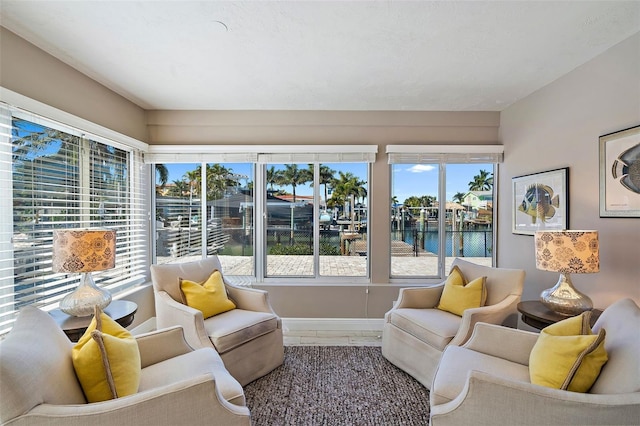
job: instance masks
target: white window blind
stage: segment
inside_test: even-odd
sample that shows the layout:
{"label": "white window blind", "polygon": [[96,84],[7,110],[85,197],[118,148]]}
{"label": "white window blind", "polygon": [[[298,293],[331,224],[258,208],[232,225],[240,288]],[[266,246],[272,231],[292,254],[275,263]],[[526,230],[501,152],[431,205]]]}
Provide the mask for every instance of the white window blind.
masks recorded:
{"label": "white window blind", "polygon": [[1,230],[3,243],[0,247],[0,334],[9,330],[21,306],[32,304],[47,310],[55,307],[62,297],[77,286],[79,278],[77,274],[53,273],[51,267],[52,245],[53,229],[104,227],[116,230],[116,268],[92,274],[97,284],[107,288],[114,294],[144,281],[146,276],[148,239],[146,230],[148,222],[142,168],[142,152],[136,148],[123,149],[123,144],[113,143],[102,137],[85,134],[81,131],[0,103],[0,116],[2,133],[0,137],[0,181],[2,200],[0,207],[4,219]]}
{"label": "white window blind", "polygon": [[226,162],[292,163],[323,162],[327,163],[350,162],[374,162],[377,151],[377,145],[326,145],[322,146],[312,145],[187,145],[166,145],[162,146],[150,146],[148,152],[144,156],[145,163],[157,163],[161,164],[174,163]]}
{"label": "white window blind", "polygon": [[417,164],[440,163],[499,163],[503,161],[504,146],[500,145],[388,145],[386,150],[389,164]]}

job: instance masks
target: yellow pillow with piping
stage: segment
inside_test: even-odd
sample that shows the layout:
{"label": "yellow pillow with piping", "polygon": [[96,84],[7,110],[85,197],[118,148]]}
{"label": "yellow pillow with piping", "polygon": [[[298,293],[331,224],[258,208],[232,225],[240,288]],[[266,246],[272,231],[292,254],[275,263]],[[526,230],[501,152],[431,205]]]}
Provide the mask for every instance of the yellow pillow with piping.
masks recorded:
{"label": "yellow pillow with piping", "polygon": [[203,282],[199,283],[180,278],[180,288],[187,305],[201,311],[205,319],[236,308],[236,304],[228,298],[222,275],[219,270],[214,270],[212,274]]}
{"label": "yellow pillow with piping", "polygon": [[602,366],[607,362],[608,358],[604,345],[606,331],[602,328],[596,336],[591,332],[590,324],[591,311],[586,311],[580,315],[568,318],[546,327],[541,332],[530,354],[529,365],[531,383],[552,388],[580,392],[588,392],[600,373]]}
{"label": "yellow pillow with piping", "polygon": [[456,264],[452,269],[445,283],[441,297],[437,308],[457,315],[462,316],[466,309],[475,308],[483,306],[486,300],[486,277],[480,277],[468,282]]}
{"label": "yellow pillow with piping", "polygon": [[128,331],[96,307],[96,312],[88,328],[72,349],[72,358],[74,369],[88,402],[100,402],[137,393],[141,376],[141,360],[137,342]]}

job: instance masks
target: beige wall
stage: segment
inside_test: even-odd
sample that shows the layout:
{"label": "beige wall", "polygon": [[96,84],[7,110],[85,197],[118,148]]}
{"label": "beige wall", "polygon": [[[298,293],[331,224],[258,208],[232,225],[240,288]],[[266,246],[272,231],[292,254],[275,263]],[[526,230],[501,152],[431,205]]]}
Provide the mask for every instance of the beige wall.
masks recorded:
{"label": "beige wall", "polygon": [[377,160],[372,166],[372,176],[370,184],[371,222],[370,240],[371,282],[368,295],[364,285],[316,286],[307,284],[278,286],[271,284],[267,286],[274,309],[284,317],[381,318],[397,297],[399,284],[389,285],[390,265],[389,218],[390,170],[385,152],[387,144],[495,144],[498,139],[499,112],[370,112],[326,111],[149,111],[147,115],[151,144],[254,144],[258,145],[283,144],[378,144]]}
{"label": "beige wall", "polygon": [[143,109],[84,75],[4,28],[0,26],[0,86],[105,127],[143,142],[147,141],[147,131]]}
{"label": "beige wall", "polygon": [[500,169],[498,248],[498,265],[523,268],[527,274],[523,299],[535,299],[543,289],[554,286],[558,274],[535,270],[533,237],[511,234],[511,206],[513,202],[510,187],[511,177],[569,166],[569,226],[573,229],[594,229],[599,231],[601,269],[599,273],[573,276],[574,285],[593,299],[595,307],[606,307],[619,298],[630,297],[640,304],[640,218],[599,218],[599,136],[640,124],[640,34],[637,34],[503,111],[501,115],[500,132],[505,149],[505,160]]}
{"label": "beige wall", "polygon": [[[439,143],[496,143],[501,139],[505,146],[505,162],[500,168],[498,260],[500,266],[525,268],[528,272],[524,298],[535,298],[541,290],[555,283],[554,274],[534,270],[532,237],[511,234],[511,180],[513,176],[570,166],[571,228],[597,228],[601,233],[601,273],[574,278],[577,286],[594,298],[597,306],[603,307],[620,297],[629,296],[640,302],[640,229],[638,219],[599,219],[598,211],[598,135],[640,124],[640,57],[640,35],[633,37],[499,114],[494,112],[366,112],[320,111],[146,111],[0,27],[0,85],[6,88],[137,139],[154,144],[295,144],[378,144],[378,161],[373,165],[371,203],[371,245],[372,283],[368,297],[363,286],[269,286],[273,306],[283,317],[322,317],[381,318],[396,297],[398,285],[388,285],[389,255],[388,231],[389,170],[384,152],[386,144]],[[139,311],[149,312],[148,306]]]}

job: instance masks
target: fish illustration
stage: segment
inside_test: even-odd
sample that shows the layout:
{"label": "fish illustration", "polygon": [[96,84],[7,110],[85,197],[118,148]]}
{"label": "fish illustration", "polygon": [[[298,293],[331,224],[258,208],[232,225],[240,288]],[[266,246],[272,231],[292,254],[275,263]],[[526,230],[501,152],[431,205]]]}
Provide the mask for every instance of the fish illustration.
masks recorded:
{"label": "fish illustration", "polygon": [[637,144],[620,154],[618,158],[614,162],[612,168],[612,176],[616,179],[627,189],[637,194],[640,194],[640,144]]}
{"label": "fish illustration", "polygon": [[545,222],[555,215],[556,209],[559,205],[559,196],[554,194],[553,189],[547,185],[541,184],[534,184],[529,186],[519,207],[518,210],[526,214],[531,216],[532,223],[535,224],[538,219],[542,222]]}

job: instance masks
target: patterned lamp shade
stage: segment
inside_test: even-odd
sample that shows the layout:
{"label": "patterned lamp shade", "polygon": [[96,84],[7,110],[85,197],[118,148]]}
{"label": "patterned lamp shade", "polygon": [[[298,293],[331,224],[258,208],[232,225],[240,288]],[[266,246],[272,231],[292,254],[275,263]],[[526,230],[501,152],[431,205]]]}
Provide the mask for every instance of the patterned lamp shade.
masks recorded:
{"label": "patterned lamp shade", "polygon": [[105,270],[115,267],[115,247],[116,235],[114,230],[102,229],[67,229],[63,230],[54,230],[53,241],[53,272],[91,272]]}
{"label": "patterned lamp shade", "polygon": [[591,231],[566,230],[562,231],[536,231],[535,239],[536,269],[557,272],[561,274],[555,286],[542,292],[540,298],[541,302],[551,310],[564,315],[577,315],[584,311],[592,309],[593,305],[591,299],[574,288],[570,278],[570,273],[594,273],[599,272],[599,254],[598,231]]}
{"label": "patterned lamp shade", "polygon": [[60,309],[67,314],[75,316],[87,316],[94,313],[95,306],[104,309],[112,300],[111,294],[107,290],[96,286],[90,272],[105,270],[115,267],[115,250],[116,234],[114,230],[102,229],[67,229],[65,230],[54,230],[53,239],[53,271],[63,273],[82,273],[80,284],[77,289],[65,296],[60,303]]}
{"label": "patterned lamp shade", "polygon": [[535,233],[536,263],[536,268],[542,270],[565,273],[594,273],[599,272],[599,254],[598,231],[584,231],[564,230],[562,231],[539,231]]}

